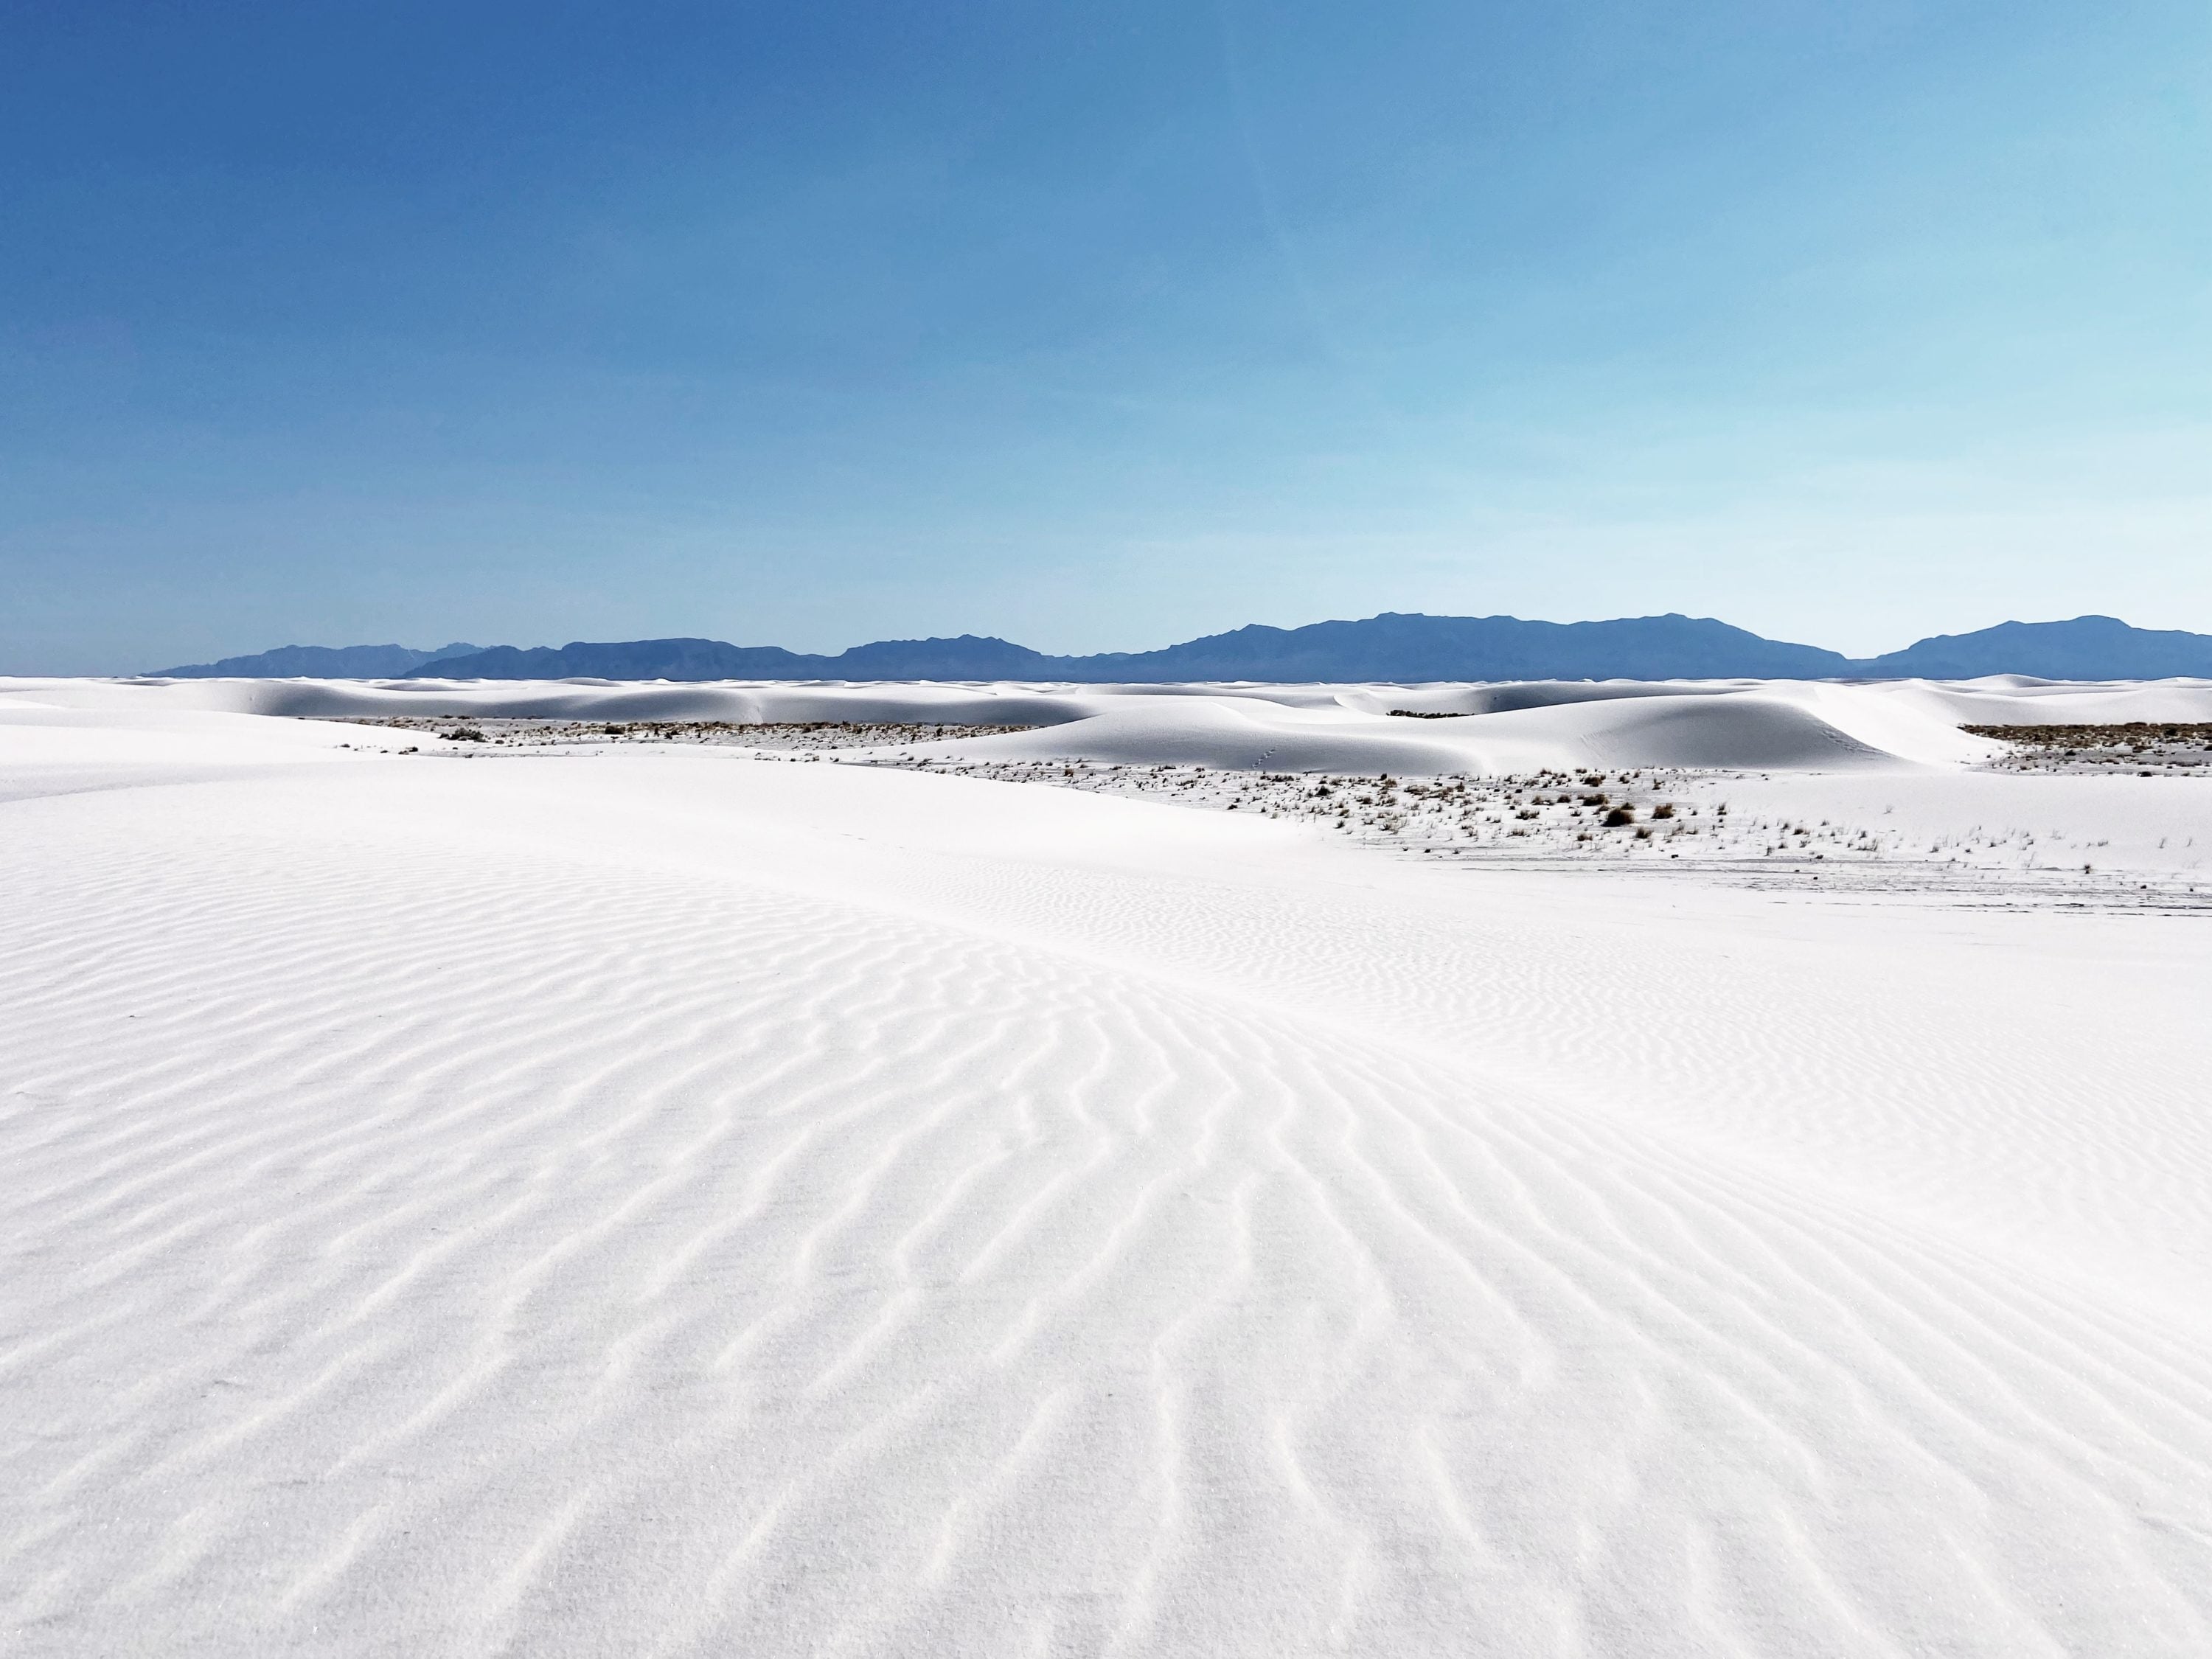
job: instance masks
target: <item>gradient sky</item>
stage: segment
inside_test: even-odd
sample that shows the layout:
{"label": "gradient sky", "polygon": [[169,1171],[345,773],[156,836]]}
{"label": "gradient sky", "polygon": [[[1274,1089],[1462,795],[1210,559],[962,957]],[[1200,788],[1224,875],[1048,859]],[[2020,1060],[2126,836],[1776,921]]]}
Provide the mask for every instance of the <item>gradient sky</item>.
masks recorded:
{"label": "gradient sky", "polygon": [[291,642],[540,642],[690,634],[821,650],[884,636],[994,632],[1048,651],[1146,647],[1231,626],[1403,611],[1576,618],[1681,610],[1856,653],[1933,633],[2094,611],[2212,632],[2212,7],[2173,3],[1660,3],[741,4],[75,3],[0,10],[0,672],[125,672]]}

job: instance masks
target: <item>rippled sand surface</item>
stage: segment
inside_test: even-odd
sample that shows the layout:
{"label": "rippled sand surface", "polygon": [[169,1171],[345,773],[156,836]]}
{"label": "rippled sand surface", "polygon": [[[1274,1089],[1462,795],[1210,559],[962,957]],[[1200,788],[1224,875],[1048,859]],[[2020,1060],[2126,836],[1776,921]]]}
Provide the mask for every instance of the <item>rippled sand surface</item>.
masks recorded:
{"label": "rippled sand surface", "polygon": [[1060,789],[702,751],[458,758],[339,750],[357,728],[17,702],[0,741],[0,1650],[55,1654],[2203,1655],[2212,1641],[2212,925],[2204,918],[1850,903],[1579,872],[1437,868],[1328,841],[1311,828]]}

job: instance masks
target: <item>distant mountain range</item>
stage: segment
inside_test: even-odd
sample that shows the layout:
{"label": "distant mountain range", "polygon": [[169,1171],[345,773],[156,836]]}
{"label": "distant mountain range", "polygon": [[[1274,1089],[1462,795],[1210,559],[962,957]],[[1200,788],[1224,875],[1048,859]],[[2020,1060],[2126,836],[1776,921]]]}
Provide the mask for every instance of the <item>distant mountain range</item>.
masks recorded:
{"label": "distant mountain range", "polygon": [[484,647],[458,641],[431,651],[392,644],[343,647],[288,646],[252,655],[228,658],[211,664],[192,665],[160,671],[159,678],[397,678],[432,660],[461,658],[480,653]]}
{"label": "distant mountain range", "polygon": [[1933,636],[1885,656],[1856,660],[1817,647],[1770,640],[1710,618],[1666,616],[1561,624],[1503,617],[1474,618],[1388,613],[1360,621],[1330,621],[1289,629],[1255,625],[1148,652],[1054,657],[994,637],[875,641],[831,656],[689,638],[532,647],[450,646],[432,653],[398,646],[298,647],[163,672],[170,677],[661,679],[1036,680],[1092,683],[1736,678],[1971,678],[2004,672],[2062,680],[2212,677],[2212,635],[2140,629],[2098,615],[2040,623],[2006,623],[1967,635]]}

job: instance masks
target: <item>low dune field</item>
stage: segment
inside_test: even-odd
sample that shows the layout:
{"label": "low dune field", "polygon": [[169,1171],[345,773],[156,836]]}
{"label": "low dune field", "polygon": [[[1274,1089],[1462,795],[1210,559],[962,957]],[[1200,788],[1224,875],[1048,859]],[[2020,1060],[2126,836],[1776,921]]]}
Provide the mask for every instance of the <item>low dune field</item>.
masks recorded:
{"label": "low dune field", "polygon": [[13,1655],[2201,1656],[2212,1650],[2212,683],[1140,687],[0,680],[0,1650]]}

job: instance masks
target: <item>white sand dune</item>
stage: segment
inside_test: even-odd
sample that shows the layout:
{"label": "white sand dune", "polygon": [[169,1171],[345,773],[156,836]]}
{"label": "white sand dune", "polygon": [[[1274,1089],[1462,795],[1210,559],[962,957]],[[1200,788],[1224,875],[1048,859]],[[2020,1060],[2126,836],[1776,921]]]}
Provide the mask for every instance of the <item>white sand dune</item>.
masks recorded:
{"label": "white sand dune", "polygon": [[1880,750],[1788,695],[1736,693],[1574,701],[1489,714],[1449,722],[1392,720],[1337,710],[1290,709],[1257,700],[1230,697],[1163,702],[1120,708],[1032,732],[932,745],[932,751],[971,757],[1074,758],[1138,764],[1163,761],[1237,769],[1391,773],[1395,775],[1492,774],[1601,766],[1849,768],[1938,751],[1946,759],[1989,754],[1996,745],[1962,734],[1948,720],[1920,732],[1877,706],[1862,717],[1899,733],[1896,749]]}
{"label": "white sand dune", "polygon": [[1421,866],[1243,816],[869,766],[776,763],[696,748],[472,757],[429,737],[410,756],[358,748],[363,728],[241,713],[556,712],[568,718],[951,718],[950,708],[1048,710],[1053,726],[960,745],[1186,744],[1211,763],[1296,768],[1285,747],[1420,769],[1711,752],[1776,769],[1772,788],[1935,798],[2024,784],[2110,817],[2203,785],[1970,773],[1960,708],[2202,707],[2212,688],[1678,688],[1414,723],[1356,705],[1376,689],[1181,695],[1020,688],[392,687],[0,684],[0,1650],[41,1654],[2200,1655],[2212,1650],[2211,936],[2201,918],[1791,902],[1705,884]]}
{"label": "white sand dune", "polygon": [[[1995,746],[1959,732],[1960,724],[2212,720],[2212,681],[2064,685],[2008,678],[1966,683],[1559,682],[1480,686],[1061,686],[861,684],[187,680],[135,682],[16,682],[17,697],[58,699],[77,708],[216,711],[317,718],[370,718],[397,714],[591,720],[854,720],[1050,726],[1051,731],[983,738],[949,753],[1146,763],[1164,761],[1250,769],[1387,771],[1405,775],[1532,770],[1549,766],[1686,766],[1830,769],[1898,760],[1943,764],[1987,757]],[[1394,708],[1463,717],[1419,722],[1391,717]]]}
{"label": "white sand dune", "polygon": [[[1243,686],[1210,697],[1131,698],[1040,732],[971,740],[956,753],[1137,763],[1162,759],[1231,768],[1436,774],[1523,772],[1550,767],[1778,768],[1827,770],[1905,762],[1945,765],[1990,757],[1998,745],[1960,732],[1960,724],[2051,724],[2086,720],[2212,720],[2212,683],[2174,682],[2154,687],[2072,688],[2064,695],[2037,697],[1906,682],[1854,684],[1763,682],[1678,685],[1635,684],[1340,691],[1329,705],[1279,702]],[[1391,708],[1457,713],[1455,705],[1473,705],[1461,718],[1417,721],[1390,718]]]}

